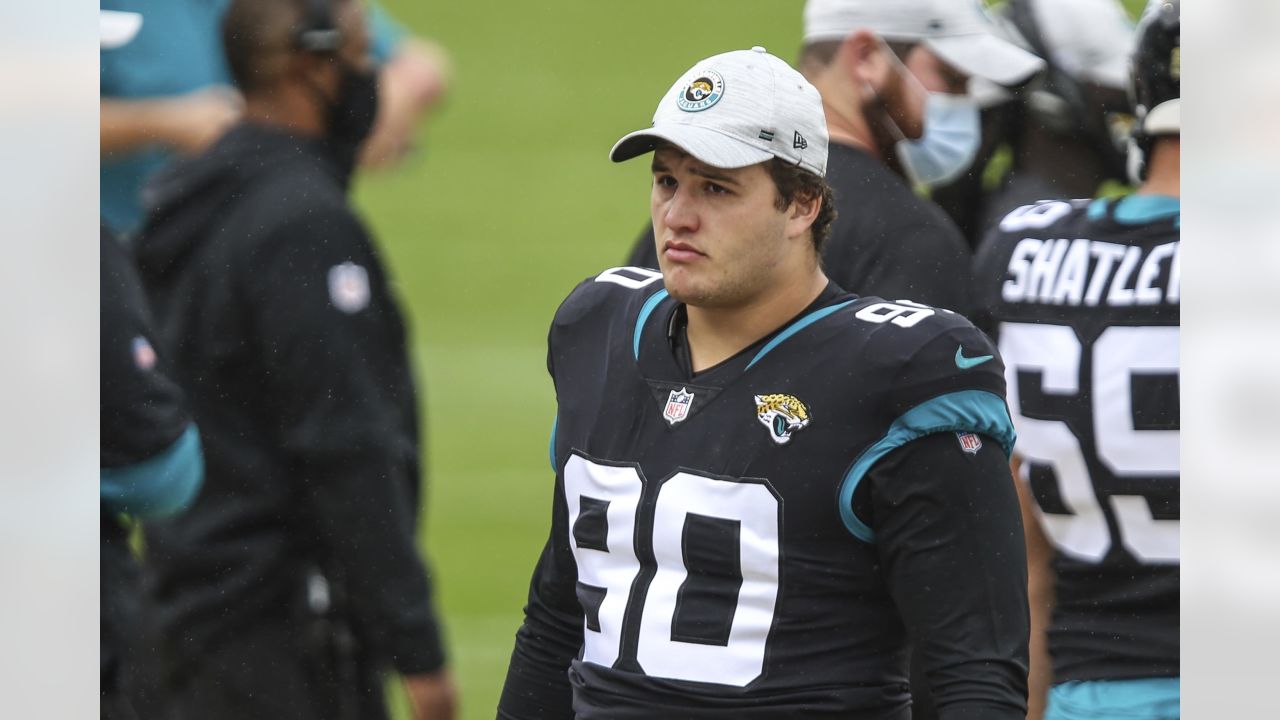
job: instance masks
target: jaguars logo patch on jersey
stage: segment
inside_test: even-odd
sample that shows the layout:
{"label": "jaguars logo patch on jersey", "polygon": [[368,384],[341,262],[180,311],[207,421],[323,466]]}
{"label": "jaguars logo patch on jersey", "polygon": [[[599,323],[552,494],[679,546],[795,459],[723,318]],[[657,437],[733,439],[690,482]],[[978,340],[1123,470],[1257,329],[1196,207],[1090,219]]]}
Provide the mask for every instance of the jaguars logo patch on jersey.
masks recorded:
{"label": "jaguars logo patch on jersey", "polygon": [[786,394],[754,395],[758,420],[769,429],[771,439],[778,444],[785,444],[790,441],[792,433],[808,426],[811,418],[807,406],[797,398]]}

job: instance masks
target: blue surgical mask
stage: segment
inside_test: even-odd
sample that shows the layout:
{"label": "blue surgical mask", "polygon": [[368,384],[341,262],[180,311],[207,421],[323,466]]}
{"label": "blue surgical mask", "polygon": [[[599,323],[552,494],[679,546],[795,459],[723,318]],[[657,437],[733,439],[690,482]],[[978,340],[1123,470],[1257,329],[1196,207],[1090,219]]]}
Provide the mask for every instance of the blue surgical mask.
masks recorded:
{"label": "blue surgical mask", "polygon": [[929,92],[925,106],[923,135],[917,140],[905,139],[896,142],[895,151],[908,177],[915,183],[930,186],[945,184],[957,178],[973,163],[981,142],[981,127],[978,107],[971,97],[934,92]]}

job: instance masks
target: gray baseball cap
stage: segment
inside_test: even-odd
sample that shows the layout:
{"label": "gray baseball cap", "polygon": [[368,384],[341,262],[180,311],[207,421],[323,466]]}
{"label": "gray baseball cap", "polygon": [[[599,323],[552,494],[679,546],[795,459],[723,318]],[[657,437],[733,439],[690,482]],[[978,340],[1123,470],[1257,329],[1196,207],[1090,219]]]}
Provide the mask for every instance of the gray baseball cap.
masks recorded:
{"label": "gray baseball cap", "polygon": [[802,167],[820,176],[825,176],[829,139],[821,98],[817,89],[785,62],[758,46],[749,50],[727,52],[701,60],[682,75],[660,101],[654,115],[652,127],[630,133],[616,142],[609,155],[614,162],[621,162],[652,151],[661,140],[671,143],[710,166],[729,169],[754,165],[775,157]]}
{"label": "gray baseball cap", "polygon": [[985,79],[1004,86],[1018,85],[1045,66],[1042,59],[1000,36],[979,0],[808,0],[804,12],[804,39],[806,43],[841,39],[858,30],[866,29],[887,40],[923,43],[928,49],[948,64],[971,76]]}

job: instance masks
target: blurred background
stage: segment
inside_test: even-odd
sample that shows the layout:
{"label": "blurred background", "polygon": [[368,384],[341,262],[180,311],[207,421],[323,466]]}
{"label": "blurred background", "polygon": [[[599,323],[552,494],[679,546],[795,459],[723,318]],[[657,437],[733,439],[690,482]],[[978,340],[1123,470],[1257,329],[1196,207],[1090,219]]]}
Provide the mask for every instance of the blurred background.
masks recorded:
{"label": "blurred background", "polygon": [[[416,154],[395,170],[360,177],[356,199],[386,253],[411,325],[426,405],[429,482],[423,540],[433,562],[465,718],[492,718],[532,566],[546,534],[552,480],[545,460],[554,400],[545,369],[545,330],[557,304],[579,279],[621,262],[647,218],[647,165],[609,163],[605,154],[617,136],[648,124],[656,100],[676,75],[702,56],[758,44],[791,59],[799,46],[801,0],[651,0],[641,3],[564,0],[547,3],[382,1],[385,8],[412,32],[438,40],[452,55],[456,76],[443,108],[421,129]],[[77,1],[0,4],[0,159],[4,228],[0,313],[0,477],[5,518],[0,524],[0,689],[0,717],[90,718],[96,706],[96,417],[97,269],[87,246],[96,236],[96,6]],[[1188,4],[1187,144],[1184,377],[1184,704],[1188,717],[1262,717],[1280,635],[1275,510],[1280,504],[1276,354],[1280,328],[1272,312],[1280,248],[1268,211],[1280,149],[1270,127],[1280,100],[1275,81],[1261,76],[1274,62],[1280,4],[1231,1]]]}

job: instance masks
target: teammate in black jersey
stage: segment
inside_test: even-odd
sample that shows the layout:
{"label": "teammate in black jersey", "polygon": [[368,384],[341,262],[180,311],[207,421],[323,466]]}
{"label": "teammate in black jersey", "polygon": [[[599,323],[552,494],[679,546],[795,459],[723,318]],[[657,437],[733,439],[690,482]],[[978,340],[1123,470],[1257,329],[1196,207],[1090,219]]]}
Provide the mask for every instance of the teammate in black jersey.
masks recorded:
{"label": "teammate in black jersey", "polygon": [[1050,663],[1033,654],[1032,707],[1051,680],[1045,717],[1055,719],[1130,717],[1160,720],[1179,717],[1179,317],[1180,43],[1179,2],[1153,4],[1139,25],[1133,75],[1142,184],[1136,194],[1117,201],[1046,202],[1021,208],[1005,218],[979,254],[976,287],[985,291],[989,323],[1007,365],[1010,402],[1019,434],[1016,457],[1023,482],[1035,628],[1048,624]]}
{"label": "teammate in black jersey", "polygon": [[1004,399],[1003,367],[987,338],[959,315],[924,305],[853,296],[826,280],[817,260],[832,219],[825,180],[828,137],[818,91],[784,62],[758,48],[709,57],[684,74],[660,102],[652,128],[627,135],[611,151],[616,162],[653,152],[652,218],[661,242],[660,271],[615,267],[581,283],[558,309],[550,332],[548,365],[557,391],[558,414],[549,454],[556,477],[550,537],[538,562],[498,712],[500,718],[856,718],[905,720],[911,713],[906,669],[909,639],[920,649],[943,718],[1024,718],[1028,620],[1022,527],[1005,455],[1014,439]]}

